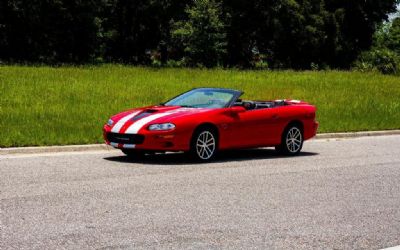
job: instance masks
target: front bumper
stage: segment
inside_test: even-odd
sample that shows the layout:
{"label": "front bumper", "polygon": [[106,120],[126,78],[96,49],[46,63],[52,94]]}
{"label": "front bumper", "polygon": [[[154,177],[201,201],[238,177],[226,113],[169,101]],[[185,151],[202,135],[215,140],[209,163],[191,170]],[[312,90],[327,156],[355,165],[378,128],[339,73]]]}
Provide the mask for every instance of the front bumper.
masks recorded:
{"label": "front bumper", "polygon": [[105,143],[115,148],[122,149],[137,149],[155,151],[185,151],[189,150],[189,143],[190,139],[186,138],[187,136],[174,130],[172,131],[144,131],[139,134],[116,134],[111,132],[111,128],[106,124],[103,128],[103,135]]}

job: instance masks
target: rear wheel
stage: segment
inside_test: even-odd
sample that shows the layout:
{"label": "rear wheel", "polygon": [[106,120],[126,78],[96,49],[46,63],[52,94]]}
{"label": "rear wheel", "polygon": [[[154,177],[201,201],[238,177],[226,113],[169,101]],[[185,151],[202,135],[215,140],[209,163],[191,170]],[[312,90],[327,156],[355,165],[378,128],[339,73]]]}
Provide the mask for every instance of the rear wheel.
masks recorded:
{"label": "rear wheel", "polygon": [[302,148],[303,144],[303,134],[301,129],[300,126],[296,125],[291,125],[287,128],[286,128],[282,136],[281,143],[280,145],[276,147],[276,150],[280,153],[290,156],[298,155],[300,152]]}
{"label": "rear wheel", "polygon": [[194,160],[202,162],[206,162],[211,160],[216,157],[218,141],[217,140],[217,135],[213,128],[201,128],[194,133],[191,143],[191,147],[190,152],[191,155]]}

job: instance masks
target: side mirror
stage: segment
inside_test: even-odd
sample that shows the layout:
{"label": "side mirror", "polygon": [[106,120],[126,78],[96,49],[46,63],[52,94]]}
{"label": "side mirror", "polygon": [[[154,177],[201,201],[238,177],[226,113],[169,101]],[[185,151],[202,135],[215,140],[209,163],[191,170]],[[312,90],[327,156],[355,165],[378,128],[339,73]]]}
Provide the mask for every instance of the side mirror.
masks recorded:
{"label": "side mirror", "polygon": [[230,108],[230,112],[233,114],[237,114],[246,112],[246,109],[244,107],[240,106],[235,106]]}

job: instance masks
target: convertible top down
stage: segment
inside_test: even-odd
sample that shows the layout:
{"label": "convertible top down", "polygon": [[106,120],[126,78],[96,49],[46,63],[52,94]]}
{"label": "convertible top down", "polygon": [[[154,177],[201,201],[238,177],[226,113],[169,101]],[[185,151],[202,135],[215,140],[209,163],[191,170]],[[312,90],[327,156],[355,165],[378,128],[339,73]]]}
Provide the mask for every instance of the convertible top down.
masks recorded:
{"label": "convertible top down", "polygon": [[197,88],[182,94],[162,104],[129,110],[112,116],[103,128],[103,133],[106,143],[121,150],[129,156],[138,157],[151,152],[182,151],[189,152],[194,159],[201,161],[208,161],[214,158],[219,150],[242,148],[269,147],[275,147],[278,152],[288,155],[296,155],[301,151],[304,141],[315,136],[318,126],[315,107],[303,101],[291,100],[259,101],[247,101],[239,99],[243,92],[236,90],[216,88]]}

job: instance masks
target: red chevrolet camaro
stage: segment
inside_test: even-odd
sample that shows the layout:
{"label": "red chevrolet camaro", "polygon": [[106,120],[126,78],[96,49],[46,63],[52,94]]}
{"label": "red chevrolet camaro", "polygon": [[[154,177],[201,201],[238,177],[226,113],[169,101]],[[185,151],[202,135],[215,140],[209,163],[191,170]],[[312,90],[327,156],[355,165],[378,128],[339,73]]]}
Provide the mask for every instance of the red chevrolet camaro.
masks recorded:
{"label": "red chevrolet camaro", "polygon": [[129,156],[139,157],[152,152],[181,151],[189,152],[194,159],[201,161],[208,161],[214,158],[219,150],[231,149],[265,147],[274,147],[281,153],[288,155],[296,155],[301,151],[304,141],[315,136],[318,126],[316,119],[316,108],[306,102],[293,100],[259,101],[247,101],[239,99],[243,92],[229,89],[213,88],[197,88],[182,94],[160,105],[138,108],[126,111],[113,116],[109,119],[108,123],[104,125],[103,132],[106,143],[121,150]]}

